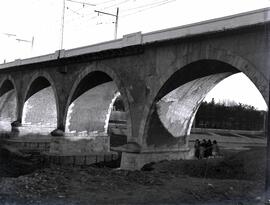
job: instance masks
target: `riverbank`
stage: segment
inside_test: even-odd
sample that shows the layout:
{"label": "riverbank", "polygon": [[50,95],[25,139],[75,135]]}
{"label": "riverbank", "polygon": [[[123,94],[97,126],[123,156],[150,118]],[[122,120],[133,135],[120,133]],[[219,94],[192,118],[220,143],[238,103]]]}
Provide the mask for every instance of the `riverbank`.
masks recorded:
{"label": "riverbank", "polygon": [[265,148],[252,148],[254,149],[237,152],[224,152],[224,157],[215,159],[167,161],[149,165],[144,168],[145,171],[127,171],[105,167],[101,164],[85,167],[68,168],[66,167],[54,167],[31,170],[31,164],[20,167],[21,170],[28,169],[31,173],[17,177],[7,175],[15,164],[11,161],[2,163],[0,172],[2,175],[0,182],[0,203],[5,205],[9,204],[16,205],[59,205],[66,204],[70,205],[109,204],[211,204],[219,205],[220,204],[239,204],[240,202],[244,204],[262,204],[264,187],[265,152]]}

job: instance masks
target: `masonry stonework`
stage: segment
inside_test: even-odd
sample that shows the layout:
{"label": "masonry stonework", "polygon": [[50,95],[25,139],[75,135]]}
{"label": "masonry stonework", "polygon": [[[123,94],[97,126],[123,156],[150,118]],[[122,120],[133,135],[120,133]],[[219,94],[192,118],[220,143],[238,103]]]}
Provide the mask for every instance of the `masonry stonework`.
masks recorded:
{"label": "masonry stonework", "polygon": [[[70,105],[85,92],[93,90],[98,86],[110,82],[114,82],[122,97],[127,115],[127,139],[128,143],[120,148],[124,153],[122,160],[122,168],[136,168],[131,162],[131,157],[138,165],[137,169],[141,164],[166,158],[172,158],[171,153],[178,158],[186,158],[188,151],[187,140],[192,119],[202,98],[210,88],[222,79],[234,73],[243,72],[258,88],[267,103],[268,101],[268,86],[270,61],[268,59],[270,45],[265,27],[269,24],[268,10],[260,10],[245,14],[152,33],[146,34],[137,33],[114,41],[66,51],[58,51],[52,54],[31,59],[19,60],[8,64],[0,65],[0,96],[11,90],[15,91],[17,100],[16,113],[16,122],[12,125],[17,128],[21,125],[24,105],[28,98],[51,85],[55,98],[57,118],[56,133],[64,138],[66,125]],[[74,117],[74,121],[70,124],[68,130],[75,130],[72,126],[80,117]],[[93,113],[99,111],[91,105],[92,111],[88,112],[94,120]],[[63,144],[62,151],[72,144],[65,145],[65,140],[60,140]],[[92,124],[95,129],[102,128],[96,123]],[[10,84],[2,83],[9,79]],[[106,99],[103,108],[107,107]],[[175,93],[174,98],[169,92]],[[97,102],[98,97],[93,95]],[[105,120],[102,116],[99,120]],[[181,105],[177,105],[178,101]]]}

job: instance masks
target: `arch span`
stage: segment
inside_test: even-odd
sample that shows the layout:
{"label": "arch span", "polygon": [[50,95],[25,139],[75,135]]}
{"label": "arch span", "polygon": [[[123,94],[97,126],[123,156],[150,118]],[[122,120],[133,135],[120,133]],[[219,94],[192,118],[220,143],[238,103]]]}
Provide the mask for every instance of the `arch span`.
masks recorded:
{"label": "arch span", "polygon": [[39,71],[32,76],[30,81],[29,82],[24,94],[24,102],[28,100],[31,96],[43,89],[51,86],[52,87],[54,96],[57,104],[58,104],[57,93],[54,82],[50,75],[46,72]]}
{"label": "arch span", "polygon": [[34,130],[33,126],[38,128],[35,132],[45,132],[47,133],[55,129],[57,125],[58,109],[58,101],[55,87],[53,82],[50,76],[46,73],[36,73],[32,78],[24,94],[24,102],[22,114],[22,124],[27,125],[33,127],[30,129]]}
{"label": "arch span", "polygon": [[81,135],[88,135],[92,133],[107,133],[106,122],[107,115],[110,113],[110,105],[112,101],[117,90],[116,86],[112,79],[104,73],[97,71],[99,72],[92,72],[85,76],[80,82],[71,97],[71,103],[69,106],[66,123],[66,127],[65,129],[67,133],[75,133]]}
{"label": "arch span", "polygon": [[[66,123],[66,129],[72,132],[70,115],[71,109],[75,109],[74,105],[79,102],[75,100],[79,100],[80,96],[84,96],[85,100],[87,98],[89,103],[88,105],[93,106],[91,112],[88,114],[93,116],[88,116],[88,120],[94,116],[90,113],[97,112],[96,115],[101,118],[96,120],[103,121],[104,125],[100,125],[99,132],[104,128],[103,132],[107,133],[109,118],[109,112],[110,114],[113,106],[112,106],[116,98],[115,97],[119,91],[124,103],[126,113],[129,113],[129,104],[126,95],[125,90],[118,76],[110,69],[102,64],[98,64],[96,67],[89,66],[80,72],[72,87],[67,104],[64,118]],[[127,136],[131,136],[131,123],[129,114],[127,114]],[[93,127],[87,130],[94,131],[95,127],[92,121]],[[99,103],[94,112],[95,103]],[[103,108],[99,109],[98,107],[102,105],[103,103]],[[100,111],[102,109],[105,111]],[[88,109],[91,109],[89,106]],[[67,127],[70,126],[70,128]]]}
{"label": "arch span", "polygon": [[15,121],[17,116],[17,102],[18,104],[16,88],[13,80],[9,75],[8,77],[2,80],[0,86],[0,130],[3,131],[10,131],[11,129],[11,122]]}
{"label": "arch span", "polygon": [[0,85],[0,97],[6,93],[13,89],[15,90],[15,85],[13,80],[9,77],[3,80],[2,81]]}
{"label": "arch span", "polygon": [[[243,60],[242,63],[237,63],[238,67],[235,67],[235,63],[230,64],[219,60],[203,59],[188,64],[176,71],[170,76],[167,79],[160,88],[153,100],[149,110],[143,136],[144,147],[150,148],[171,149],[179,149],[179,147],[187,146],[187,136],[189,135],[192,123],[200,104],[206,95],[214,86],[227,77],[233,74],[241,71],[246,74],[257,87],[259,91],[263,94],[266,85],[264,76],[257,72],[254,67]],[[251,71],[246,72],[247,67],[252,67]]]}
{"label": "arch span", "polygon": [[[121,92],[121,88],[119,86],[120,81],[115,80],[116,75],[111,72],[105,72],[106,69],[94,69],[89,67],[79,73],[78,77],[73,85],[66,107],[67,110],[65,116],[65,135],[71,138],[66,139],[66,144],[70,145],[68,152],[73,152],[77,153],[86,152],[106,152],[110,150],[110,136],[108,132],[109,121],[114,102]],[[68,139],[76,142],[76,146],[72,146]]]}

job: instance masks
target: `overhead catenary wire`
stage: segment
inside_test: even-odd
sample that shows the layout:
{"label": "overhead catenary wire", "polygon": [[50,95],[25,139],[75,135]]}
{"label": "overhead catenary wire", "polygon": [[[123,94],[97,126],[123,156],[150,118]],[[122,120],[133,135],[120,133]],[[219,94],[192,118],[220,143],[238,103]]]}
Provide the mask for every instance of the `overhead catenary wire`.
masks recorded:
{"label": "overhead catenary wire", "polygon": [[[76,0],[66,0],[70,2],[85,4],[82,7],[82,8],[76,10],[69,8],[71,7],[65,7],[73,13],[76,14],[81,17],[83,18],[84,17],[90,16],[94,14],[95,14],[95,12],[91,12],[89,16],[89,13],[88,15],[80,14],[79,11],[84,10],[91,8],[91,6],[95,5],[98,6],[114,2],[118,1],[116,0],[109,0],[101,2],[98,2],[94,1],[94,3],[85,2]],[[71,19],[68,18],[68,15],[65,19],[65,23],[69,23],[75,20],[74,17]],[[31,0],[32,4],[36,4],[43,1],[44,0]],[[55,1],[53,1],[51,0],[50,3],[51,6],[55,5]],[[92,19],[96,19],[94,18],[89,18]],[[56,21],[60,22],[59,20]],[[104,9],[103,7],[102,9]]]}
{"label": "overhead catenary wire", "polygon": [[141,8],[148,7],[161,3],[163,3],[168,1],[170,0],[162,0],[160,1],[155,1],[151,3],[142,5],[140,6],[127,9],[122,10],[121,13],[124,13],[129,11],[136,10]]}
{"label": "overhead catenary wire", "polygon": [[102,9],[105,10],[111,8],[116,7],[122,4],[129,2],[131,0],[125,0],[123,1],[122,1],[118,3],[105,7]]}
{"label": "overhead catenary wire", "polygon": [[117,39],[117,35],[118,25],[119,9],[117,6],[117,9],[116,14],[109,13],[96,10],[94,11],[98,13],[98,15],[101,14],[103,14],[115,17],[115,30],[114,39]]}
{"label": "overhead catenary wire", "polygon": [[[131,0],[125,0],[123,1],[122,1],[118,3],[116,3],[112,5],[107,6],[99,9],[100,10],[104,10],[106,9],[115,7],[125,3]],[[102,3],[103,2],[96,4],[89,4],[87,5],[97,6],[102,4],[104,3],[117,1],[115,0],[109,0],[111,1],[107,1]],[[66,0],[71,2],[75,2],[79,3],[78,1],[70,0]],[[74,11],[77,12],[83,9],[85,9],[83,8],[85,7],[81,8],[77,10]],[[79,2],[82,4],[83,4],[83,2]]]}
{"label": "overhead catenary wire", "polygon": [[142,9],[138,11],[124,15],[120,16],[122,18],[136,14],[150,9],[164,5],[175,1],[177,0],[169,0],[165,2],[164,2],[148,8]]}
{"label": "overhead catenary wire", "polygon": [[[63,0],[63,8],[62,15],[61,30],[60,48],[61,51],[63,49],[64,35],[64,30],[65,18],[66,2],[67,1],[69,1],[75,3],[80,4],[84,6],[84,5],[95,6],[95,4],[92,4],[88,3],[75,0]],[[74,12],[78,14],[77,12],[73,11]]]}
{"label": "overhead catenary wire", "polygon": [[71,11],[71,12],[80,16],[83,17],[83,15],[76,11],[68,7],[65,8],[70,11]]}
{"label": "overhead catenary wire", "polygon": [[[126,13],[127,11],[136,10],[142,8],[141,10],[130,13],[131,14],[122,15],[119,17],[124,17],[136,14],[137,13],[150,9],[166,4],[176,0],[161,0],[163,1],[154,2],[147,4],[142,5],[137,7],[132,8],[121,11],[121,13]],[[70,23],[77,20],[81,20],[82,19],[81,18],[85,18],[82,20],[88,20],[95,19],[94,14],[96,13],[92,12],[90,13],[85,15],[81,15],[80,17],[80,19],[76,18],[72,18],[71,20],[67,21],[67,23]],[[126,0],[119,2],[113,5],[108,6],[100,9],[101,10],[103,10],[111,8],[117,5],[120,5],[126,3],[131,0]],[[89,16],[90,16],[90,18],[86,18]],[[106,1],[109,2],[113,2],[111,1]],[[78,11],[77,9],[76,13]],[[116,0],[112,0],[114,1]],[[80,8],[79,10],[81,10]]]}
{"label": "overhead catenary wire", "polygon": [[[82,21],[87,21],[97,18],[98,16],[97,17],[94,11],[93,11],[88,14],[83,14],[77,15],[77,18],[73,17],[73,18],[67,20],[66,23],[67,24],[69,24],[75,21],[79,21],[80,19],[80,23]],[[75,12],[77,12],[76,10]]]}
{"label": "overhead catenary wire", "polygon": [[96,4],[99,5],[106,4],[110,2],[117,1],[115,0],[107,0],[109,1],[104,1]]}
{"label": "overhead catenary wire", "polygon": [[67,1],[80,4],[84,5],[95,6],[97,5],[95,4],[90,4],[92,3],[78,1],[72,0],[65,0]]}
{"label": "overhead catenary wire", "polygon": [[[78,12],[84,9],[91,8],[92,6],[96,6],[96,4],[91,4],[87,2],[76,1],[72,0],[66,0],[73,3],[81,4],[82,6],[82,8],[76,10],[69,8],[71,7],[66,7],[66,9],[71,11],[73,13],[81,17],[84,17],[85,15]],[[74,19],[75,18],[69,19],[67,16],[67,20],[68,20],[66,23],[72,22]]]}
{"label": "overhead catenary wire", "polygon": [[[80,16],[80,18],[84,18],[91,15],[92,15],[96,13],[94,12],[93,11],[88,14],[82,14],[78,12],[84,9],[85,10],[91,8],[89,5],[85,5],[87,6],[83,6],[82,8],[75,10],[74,10],[69,7],[68,9],[73,13],[77,15],[77,17]],[[67,20],[66,23],[68,24],[76,20],[78,20],[78,18],[73,18],[75,17],[69,18],[67,16]]]}
{"label": "overhead catenary wire", "polygon": [[[138,13],[142,12],[159,7],[172,2],[177,1],[175,0],[161,0],[156,2],[154,1],[150,3],[139,6],[132,8],[124,10],[123,11],[124,12],[126,12],[127,14],[118,16],[121,18],[125,18],[129,16],[134,15]],[[80,20],[80,24],[79,25],[75,25],[77,31],[80,28],[85,28],[85,23],[82,23],[82,21],[87,21],[89,22],[85,22],[89,24],[91,21],[92,20],[96,19],[100,16],[96,16],[94,12],[91,12],[91,13],[84,15],[80,16],[76,14],[78,18],[74,19],[73,19],[67,22],[69,24],[74,21],[79,20]],[[93,24],[94,25],[99,25],[97,26],[110,24],[108,20],[105,22],[101,22]],[[117,3],[119,6],[119,4],[123,4],[131,0],[126,0]],[[133,11],[135,12],[128,13],[127,12],[129,11]],[[110,8],[112,6],[111,4]],[[107,8],[109,7],[104,7]],[[111,0],[110,2],[112,2]],[[122,10],[121,12],[122,14]],[[112,23],[114,23],[113,21]]]}

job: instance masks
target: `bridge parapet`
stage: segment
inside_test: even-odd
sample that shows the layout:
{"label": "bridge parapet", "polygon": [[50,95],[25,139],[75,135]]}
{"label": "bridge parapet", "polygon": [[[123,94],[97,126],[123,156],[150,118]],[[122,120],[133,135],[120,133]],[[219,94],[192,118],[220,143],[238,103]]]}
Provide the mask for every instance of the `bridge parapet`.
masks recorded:
{"label": "bridge parapet", "polygon": [[199,22],[177,27],[161,30],[156,31],[143,34],[140,32],[124,35],[122,39],[119,39],[100,43],[88,46],[66,50],[58,50],[54,53],[31,58],[26,59],[22,60],[18,59],[12,62],[0,64],[0,69],[15,67],[17,66],[44,62],[58,59],[59,58],[66,58],[98,52],[107,50],[118,49],[125,47],[130,46],[153,43],[161,41],[183,38],[187,38],[193,36],[219,32],[223,32],[227,30],[231,30],[246,27],[265,24],[270,22],[270,8],[265,8],[261,9],[228,16]]}
{"label": "bridge parapet", "polygon": [[122,46],[125,47],[134,45],[138,45],[142,43],[142,36],[141,32],[135,32],[137,33],[128,34],[123,36],[122,41]]}

